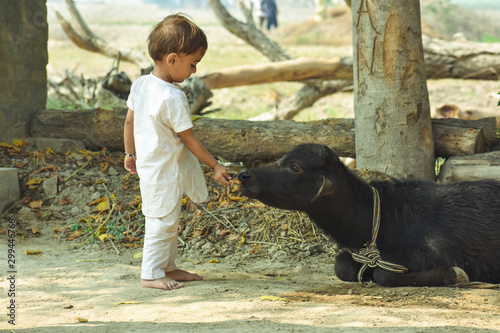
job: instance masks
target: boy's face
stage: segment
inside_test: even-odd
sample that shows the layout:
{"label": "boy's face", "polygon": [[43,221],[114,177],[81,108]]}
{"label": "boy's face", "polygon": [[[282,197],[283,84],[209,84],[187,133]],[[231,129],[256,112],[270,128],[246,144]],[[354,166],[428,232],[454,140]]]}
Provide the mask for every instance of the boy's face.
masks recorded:
{"label": "boy's face", "polygon": [[192,74],[196,73],[197,69],[196,66],[202,59],[204,55],[206,50],[200,47],[195,53],[191,54],[186,54],[182,53],[178,54],[171,54],[167,55],[160,65],[161,71],[167,74],[166,81],[170,82],[174,82],[181,83]]}

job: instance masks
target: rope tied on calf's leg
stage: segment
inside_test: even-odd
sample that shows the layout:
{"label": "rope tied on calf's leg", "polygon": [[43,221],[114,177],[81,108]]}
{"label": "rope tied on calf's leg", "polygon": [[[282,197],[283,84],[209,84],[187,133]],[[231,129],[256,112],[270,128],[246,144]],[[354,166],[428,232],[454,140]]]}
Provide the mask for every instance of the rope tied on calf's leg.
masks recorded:
{"label": "rope tied on calf's leg", "polygon": [[368,286],[363,281],[362,277],[365,271],[368,267],[372,268],[379,267],[394,273],[401,274],[408,272],[408,269],[404,266],[392,263],[382,260],[380,253],[377,247],[376,242],[380,225],[380,220],[381,216],[380,209],[380,197],[378,192],[373,186],[372,189],[374,202],[373,207],[372,239],[365,244],[365,248],[359,249],[346,249],[351,255],[354,261],[364,264],[363,265],[358,273],[358,281],[364,286]]}

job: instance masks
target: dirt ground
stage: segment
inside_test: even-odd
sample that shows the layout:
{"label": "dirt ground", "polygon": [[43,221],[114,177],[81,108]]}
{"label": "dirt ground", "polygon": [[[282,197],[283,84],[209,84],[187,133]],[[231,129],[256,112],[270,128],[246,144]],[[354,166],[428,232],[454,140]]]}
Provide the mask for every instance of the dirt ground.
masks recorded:
{"label": "dirt ground", "polygon": [[[140,248],[141,226],[131,234],[126,242],[97,241],[90,245],[84,219],[88,219],[95,228],[106,214],[97,217],[92,202],[114,194],[118,202],[130,206],[120,214],[138,209],[131,204],[138,193],[136,179],[127,180],[118,157],[108,158],[93,156],[92,162],[84,169],[85,154],[55,154],[38,149],[31,140],[17,155],[14,148],[0,147],[0,167],[17,167],[22,184],[33,178],[60,176],[57,197],[49,198],[43,183],[30,192],[23,187],[23,199],[15,208],[0,216],[0,257],[2,272],[0,279],[0,331],[5,332],[173,332],[406,332],[500,332],[500,291],[495,289],[431,288],[384,288],[376,285],[366,288],[354,283],[343,283],[334,276],[335,245],[319,236],[310,241],[306,233],[317,233],[310,225],[292,228],[292,223],[308,224],[299,215],[277,212],[262,206],[247,206],[244,215],[237,215],[244,207],[236,199],[220,209],[226,209],[232,228],[227,227],[203,213],[210,226],[194,228],[180,242],[178,266],[204,276],[204,281],[187,283],[184,288],[168,292],[140,287]],[[472,108],[487,112],[496,110],[498,84],[490,82],[465,83],[460,81],[429,82],[431,104],[455,103],[464,109]],[[344,108],[352,110],[352,96],[334,97],[317,102],[317,107],[338,103]],[[15,243],[8,243],[9,219],[17,221]],[[184,232],[195,219],[196,211],[185,215],[181,225]],[[254,214],[254,220],[270,224],[270,229],[264,229],[256,222],[243,225],[249,214]],[[11,319],[7,307],[15,300],[15,326],[8,323]],[[15,250],[15,266],[9,267],[9,249]],[[243,245],[240,238],[248,227],[248,239]],[[124,13],[131,17],[138,14],[130,9]],[[280,237],[266,237],[272,231]],[[216,191],[211,191],[213,196],[224,197]],[[99,11],[98,5],[87,10]],[[194,12],[195,19],[204,12]],[[51,38],[57,37],[57,32],[52,32]]]}
{"label": "dirt ground", "polygon": [[[4,300],[0,323],[1,330],[19,332],[146,332],[276,332],[447,332],[498,332],[500,325],[500,295],[498,290],[442,288],[383,288],[379,286],[364,288],[355,283],[344,283],[333,277],[333,259],[325,254],[298,260],[290,256],[268,259],[232,256],[221,259],[216,264],[187,253],[180,253],[179,267],[204,275],[204,281],[187,283],[184,288],[170,292],[143,288],[139,285],[140,259],[133,259],[134,250],[120,250],[120,255],[110,249],[104,250],[98,246],[86,246],[70,249],[48,250],[62,246],[55,239],[43,236],[16,241],[16,326],[8,325]],[[7,279],[2,275],[1,295],[7,295]],[[42,256],[24,255],[25,250],[32,251],[40,248]],[[2,260],[5,264],[5,243],[2,239]]]}

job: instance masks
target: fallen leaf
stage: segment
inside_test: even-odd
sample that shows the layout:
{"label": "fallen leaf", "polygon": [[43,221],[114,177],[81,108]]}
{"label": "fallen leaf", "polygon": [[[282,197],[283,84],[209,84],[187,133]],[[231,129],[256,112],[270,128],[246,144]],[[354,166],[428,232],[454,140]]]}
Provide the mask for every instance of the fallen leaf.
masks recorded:
{"label": "fallen leaf", "polygon": [[35,200],[37,201],[33,201],[29,203],[29,207],[33,209],[36,209],[41,208],[43,203],[42,200]]}
{"label": "fallen leaf", "polygon": [[219,262],[215,259],[211,259],[213,260],[208,261],[208,263],[217,263]]}
{"label": "fallen leaf", "polygon": [[143,253],[141,252],[136,252],[133,254],[133,258],[136,259],[141,259],[143,257]]}
{"label": "fallen leaf", "polygon": [[28,164],[28,162],[20,163],[16,161],[13,162],[14,166],[15,166],[19,168],[23,168],[27,166]]}
{"label": "fallen leaf", "polygon": [[97,236],[99,237],[98,238],[103,242],[104,242],[106,238],[114,239],[114,237],[108,234],[101,234]]}
{"label": "fallen leaf", "polygon": [[65,227],[59,228],[53,227],[52,229],[52,233],[59,232],[63,232],[69,227]]}
{"label": "fallen leaf", "polygon": [[108,199],[107,197],[103,197],[98,199],[97,199],[93,201],[89,204],[89,206],[94,205],[101,202],[109,200]]}
{"label": "fallen leaf", "polygon": [[35,226],[36,227],[32,227],[31,230],[33,234],[35,234],[40,233],[37,227]]}
{"label": "fallen leaf", "polygon": [[50,165],[43,167],[40,169],[33,172],[38,173],[52,171],[56,171],[56,168],[54,166]]}
{"label": "fallen leaf", "polygon": [[120,246],[124,248],[136,248],[141,247],[143,246],[139,244],[129,243],[122,243]]}
{"label": "fallen leaf", "polygon": [[86,233],[85,231],[79,230],[75,230],[74,232],[69,235],[68,234],[68,239],[71,240],[72,240],[81,236],[85,235]]}
{"label": "fallen leaf", "polygon": [[27,146],[29,143],[27,141],[23,140],[19,139],[21,140],[12,140],[13,145],[16,146],[20,147]]}
{"label": "fallen leaf", "polygon": [[107,302],[112,305],[116,305],[133,304],[140,304],[144,302],[134,301],[124,301],[120,302]]}
{"label": "fallen leaf", "polygon": [[75,203],[71,201],[66,197],[64,197],[59,200],[59,205],[63,206],[69,204],[73,204]]}
{"label": "fallen leaf", "polygon": [[85,323],[88,322],[88,319],[83,318],[79,317],[75,317],[75,322]]}
{"label": "fallen leaf", "polygon": [[129,213],[129,218],[131,218],[139,214],[140,211],[139,210],[135,210]]}
{"label": "fallen leaf", "polygon": [[107,200],[105,201],[100,202],[97,206],[97,210],[100,211],[100,212],[109,210],[110,206],[109,202]]}
{"label": "fallen leaf", "polygon": [[39,249],[35,250],[25,250],[25,255],[36,255],[41,256],[42,254],[41,250]]}
{"label": "fallen leaf", "polygon": [[45,178],[33,178],[29,179],[26,183],[26,185],[38,185],[42,183]]}

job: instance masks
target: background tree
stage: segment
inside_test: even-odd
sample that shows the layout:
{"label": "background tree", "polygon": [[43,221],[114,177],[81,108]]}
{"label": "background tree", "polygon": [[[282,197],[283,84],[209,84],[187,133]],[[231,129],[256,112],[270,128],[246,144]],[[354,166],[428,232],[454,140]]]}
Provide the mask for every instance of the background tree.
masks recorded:
{"label": "background tree", "polygon": [[435,160],[433,137],[423,55],[419,0],[402,1],[398,0],[352,0],[354,50],[354,107],[356,123],[356,151],[357,167],[378,170],[397,177],[412,177],[435,180],[434,167]]}

